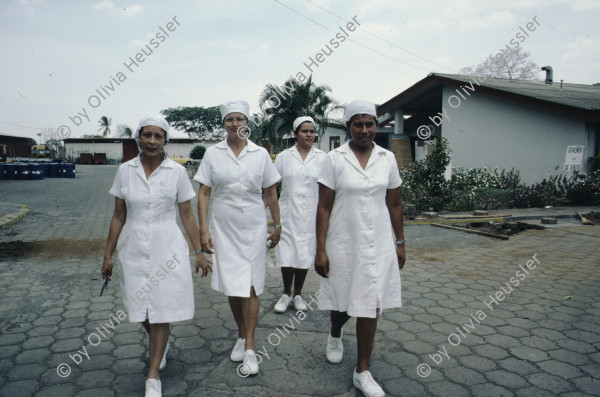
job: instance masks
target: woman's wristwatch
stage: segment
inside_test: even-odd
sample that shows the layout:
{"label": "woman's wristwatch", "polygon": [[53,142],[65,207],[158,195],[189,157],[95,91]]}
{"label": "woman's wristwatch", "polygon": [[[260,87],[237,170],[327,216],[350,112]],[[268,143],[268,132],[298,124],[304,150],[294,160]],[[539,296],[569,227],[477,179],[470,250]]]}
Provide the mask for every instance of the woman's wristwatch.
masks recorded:
{"label": "woman's wristwatch", "polygon": [[282,227],[281,223],[280,225],[275,225],[272,227],[277,228],[281,229]]}
{"label": "woman's wristwatch", "polygon": [[397,245],[401,245],[405,244],[405,240],[404,239],[402,240],[396,240],[395,244]]}
{"label": "woman's wristwatch", "polygon": [[196,255],[199,254],[203,253],[204,251],[201,249],[202,250],[198,250],[194,251]]}

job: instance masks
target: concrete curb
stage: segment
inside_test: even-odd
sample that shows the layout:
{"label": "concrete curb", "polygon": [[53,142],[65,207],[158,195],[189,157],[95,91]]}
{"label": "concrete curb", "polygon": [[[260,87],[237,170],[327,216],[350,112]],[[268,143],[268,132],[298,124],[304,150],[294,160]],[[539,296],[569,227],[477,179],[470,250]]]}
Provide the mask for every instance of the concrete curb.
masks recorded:
{"label": "concrete curb", "polygon": [[7,226],[17,221],[22,218],[28,213],[30,212],[30,208],[28,206],[22,205],[19,210],[16,211],[2,217],[0,217],[0,228],[3,227]]}

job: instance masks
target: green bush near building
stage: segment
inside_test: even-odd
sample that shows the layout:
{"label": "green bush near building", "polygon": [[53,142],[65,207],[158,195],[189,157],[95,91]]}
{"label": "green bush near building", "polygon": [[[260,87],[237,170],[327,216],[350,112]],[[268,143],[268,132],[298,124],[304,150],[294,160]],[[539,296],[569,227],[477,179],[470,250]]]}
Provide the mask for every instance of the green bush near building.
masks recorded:
{"label": "green bush near building", "polygon": [[469,169],[455,168],[449,181],[443,176],[450,161],[450,150],[445,138],[436,138],[426,159],[412,163],[408,169],[399,170],[404,184],[400,188],[404,203],[412,203],[421,211],[435,210],[464,211],[521,208],[535,208],[568,204],[573,205],[600,205],[600,170],[596,169],[588,174],[575,173],[569,177],[562,175],[555,175],[529,186],[522,184],[518,170],[492,170],[485,168],[475,168]]}

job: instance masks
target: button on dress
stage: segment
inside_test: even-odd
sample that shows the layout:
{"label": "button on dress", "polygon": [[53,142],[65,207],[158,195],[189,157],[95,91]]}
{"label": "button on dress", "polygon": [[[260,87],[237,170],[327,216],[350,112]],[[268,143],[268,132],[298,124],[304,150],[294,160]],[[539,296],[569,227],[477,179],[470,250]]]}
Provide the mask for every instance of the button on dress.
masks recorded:
{"label": "button on dress", "polygon": [[177,204],[193,199],[195,194],[185,168],[169,159],[165,159],[147,180],[139,156],[120,166],[109,193],[126,201],[127,217],[117,243],[118,259],[121,265],[121,288],[123,300],[127,307],[130,321],[139,322],[149,319],[149,323],[167,323],[191,319],[194,315],[194,304],[192,274],[189,258],[189,247],[176,221],[177,211]]}
{"label": "button on dress", "polygon": [[394,153],[375,145],[364,171],[347,143],[329,153],[323,163],[318,182],[335,191],[335,197],[327,231],[326,250],[330,263],[329,278],[321,278],[319,297],[319,308],[323,310],[332,310],[347,312],[350,316],[376,318],[377,308],[381,310],[401,306],[401,282],[396,253],[395,238],[385,198],[388,189],[394,189],[400,186],[401,182]]}
{"label": "button on dress", "polygon": [[194,180],[211,188],[212,205],[209,228],[215,247],[213,257],[213,271],[210,287],[228,296],[249,297],[253,285],[258,296],[263,292],[265,279],[267,222],[264,204],[262,197],[262,188],[268,188],[281,179],[267,151],[248,140],[246,145],[237,158],[228,146],[227,141],[223,141],[207,149]]}
{"label": "button on dress", "polygon": [[323,161],[328,154],[318,149],[312,148],[303,161],[296,145],[281,152],[275,160],[275,167],[281,176],[282,189],[279,201],[282,228],[281,239],[276,247],[277,267],[291,267],[301,269],[309,269],[313,262],[316,250],[316,210],[318,202],[318,188],[317,179]]}

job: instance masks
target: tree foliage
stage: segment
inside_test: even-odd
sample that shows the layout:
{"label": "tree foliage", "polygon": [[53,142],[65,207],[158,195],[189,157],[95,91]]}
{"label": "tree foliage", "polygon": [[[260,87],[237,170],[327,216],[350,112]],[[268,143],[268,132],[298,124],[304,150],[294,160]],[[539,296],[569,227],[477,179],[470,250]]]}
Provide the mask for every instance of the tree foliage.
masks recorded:
{"label": "tree foliage", "polygon": [[251,138],[257,139],[262,144],[269,144],[276,153],[287,147],[287,139],[293,139],[293,121],[299,116],[310,116],[316,121],[316,134],[321,137],[328,125],[328,114],[342,107],[328,94],[332,91],[328,86],[322,85],[318,86],[314,84],[311,76],[303,83],[299,83],[292,78],[288,79],[281,88],[268,83],[260,96],[259,101],[262,112],[262,120],[257,127]]}
{"label": "tree foliage", "polygon": [[116,126],[116,130],[118,137],[126,138],[127,137],[131,138],[133,136],[133,132],[131,128],[128,126],[124,124],[119,124]]}
{"label": "tree foliage", "polygon": [[435,137],[433,141],[429,155],[423,160],[411,163],[410,169],[400,171],[403,182],[400,189],[404,200],[410,202],[418,202],[418,210],[426,210],[432,208],[437,211],[441,210],[445,204],[449,199],[449,182],[445,177],[446,170],[451,161],[451,150],[447,138],[443,137]]}
{"label": "tree foliage", "polygon": [[222,125],[221,116],[218,106],[204,107],[181,107],[169,108],[161,111],[171,126],[188,134],[189,138],[201,138],[211,134],[216,130],[221,129]]}
{"label": "tree foliage", "polygon": [[110,128],[112,124],[112,119],[109,118],[105,116],[102,116],[98,122],[99,127],[98,132],[102,131],[102,137],[105,137],[110,134],[111,131]]}
{"label": "tree foliage", "polygon": [[480,76],[516,80],[530,80],[535,78],[540,70],[540,67],[529,59],[531,53],[524,51],[520,46],[510,51],[503,51],[497,54],[490,55],[480,64],[473,66],[465,67],[459,70],[459,74]]}
{"label": "tree foliage", "polygon": [[190,154],[190,158],[197,160],[201,160],[203,157],[206,151],[206,147],[205,147],[201,145],[197,145],[191,150]]}
{"label": "tree foliage", "polygon": [[34,139],[30,138],[27,138],[26,143],[29,149],[31,149],[31,147],[37,145],[37,143]]}

